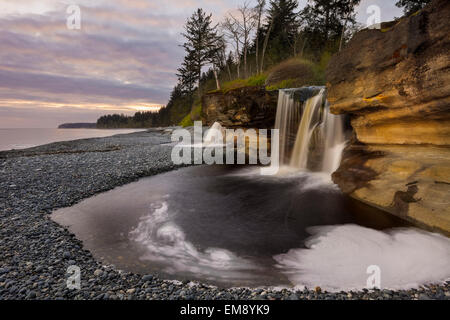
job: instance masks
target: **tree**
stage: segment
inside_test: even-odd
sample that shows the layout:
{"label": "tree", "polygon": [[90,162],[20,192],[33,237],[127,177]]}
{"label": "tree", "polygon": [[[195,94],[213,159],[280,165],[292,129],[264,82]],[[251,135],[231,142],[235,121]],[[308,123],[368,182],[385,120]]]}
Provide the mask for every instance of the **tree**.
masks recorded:
{"label": "tree", "polygon": [[347,25],[354,25],[356,22],[355,7],[359,4],[360,0],[308,0],[308,3],[301,13],[302,22],[304,27],[304,32],[309,35],[309,38],[315,40],[315,50],[321,50],[330,45],[334,46],[337,42],[341,47]]}
{"label": "tree", "polygon": [[256,27],[256,36],[255,43],[256,49],[255,47],[256,65],[256,72],[258,73],[263,71],[260,71],[259,62],[259,47],[260,37],[261,25],[264,12],[266,4],[266,0],[257,0],[257,4],[255,8],[254,9],[255,13]]}
{"label": "tree", "polygon": [[[299,24],[297,8],[298,8],[298,4],[297,0],[271,0],[263,33],[265,39],[266,47],[269,51],[269,57],[273,63],[278,62],[287,58],[290,56],[291,49],[295,41],[298,32]],[[264,60],[260,63],[263,64]],[[263,47],[263,52],[265,51]]]}
{"label": "tree", "polygon": [[222,28],[226,37],[232,41],[234,46],[235,52],[236,67],[237,73],[237,77],[240,78],[240,58],[241,52],[240,54],[241,33],[241,29],[236,21],[232,15],[228,15],[222,24]]}
{"label": "tree", "polygon": [[201,75],[202,67],[212,63],[217,49],[217,44],[219,40],[217,33],[217,26],[212,26],[212,14],[207,15],[200,7],[188,20],[185,26],[185,32],[181,34],[186,38],[186,42],[183,45],[191,63],[193,64],[189,66],[195,69],[195,77],[198,83],[198,91],[200,97],[201,95]]}
{"label": "tree", "polygon": [[179,81],[179,88],[184,94],[192,95],[195,88],[195,85],[198,80],[198,71],[196,62],[194,54],[190,51],[185,57],[181,67],[177,69],[178,73],[177,74]]}
{"label": "tree", "polygon": [[243,46],[244,70],[244,77],[247,78],[248,76],[247,59],[250,42],[250,36],[256,25],[256,22],[253,9],[251,9],[248,2],[246,2],[237,9],[240,14],[240,19],[237,19],[236,21],[241,30],[242,40],[241,38],[241,43]]}
{"label": "tree", "polygon": [[230,82],[231,81],[233,80],[231,70],[234,65],[233,57],[233,53],[230,51],[226,60],[226,68]]}
{"label": "tree", "polygon": [[431,0],[399,0],[396,4],[396,6],[400,8],[404,8],[404,13],[408,15],[416,12],[424,8],[427,4],[431,2]]}
{"label": "tree", "polygon": [[262,73],[264,69],[264,61],[267,48],[269,40],[273,27],[273,19],[270,23],[270,24],[264,38],[261,61],[260,66],[260,73]]}
{"label": "tree", "polygon": [[225,66],[226,62],[226,43],[223,35],[219,35],[217,40],[215,48],[213,50],[212,59],[211,57],[212,66],[212,70],[215,78],[216,84],[217,89],[220,90],[221,89],[220,82],[218,74]]}
{"label": "tree", "polygon": [[[240,60],[241,53],[239,49],[240,45],[242,45],[243,51],[242,53],[244,65],[244,77],[246,78],[248,74],[247,60],[250,43],[250,37],[256,25],[256,21],[254,11],[254,9],[250,7],[249,3],[245,2],[243,5],[239,6],[237,11],[239,15],[234,15],[229,12],[222,25],[228,37],[234,41],[236,50],[236,57]],[[239,66],[240,62],[238,64],[238,78],[240,75]]]}

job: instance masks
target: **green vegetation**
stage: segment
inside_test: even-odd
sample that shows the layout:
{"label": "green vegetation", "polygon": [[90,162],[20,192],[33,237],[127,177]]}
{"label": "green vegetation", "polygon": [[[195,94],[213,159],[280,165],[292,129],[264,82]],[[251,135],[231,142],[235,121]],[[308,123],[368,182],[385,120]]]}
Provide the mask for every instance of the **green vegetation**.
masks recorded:
{"label": "green vegetation", "polygon": [[180,126],[185,127],[193,126],[194,125],[194,121],[200,120],[201,116],[202,108],[200,101],[196,101],[194,104],[194,107],[193,107],[191,112],[184,117],[179,124]]}
{"label": "green vegetation", "polygon": [[180,123],[179,125],[183,127],[187,127],[195,125],[194,124],[194,123],[191,117],[191,114],[187,114]]}
{"label": "green vegetation", "polygon": [[244,87],[255,86],[264,86],[267,78],[267,74],[260,74],[258,75],[252,76],[246,79],[237,79],[223,83],[221,90],[214,90],[215,92],[220,91],[227,92],[231,90],[240,88]]}
{"label": "green vegetation", "polygon": [[266,90],[271,91],[282,89],[290,88],[294,87],[294,85],[295,79],[287,79],[272,85],[268,86],[267,85]]}
{"label": "green vegetation", "polygon": [[[212,16],[201,9],[197,9],[188,20],[183,33],[184,39],[185,58],[178,71],[178,83],[174,88],[167,106],[156,113],[137,113],[132,117],[121,115],[106,116],[99,119],[97,125],[102,128],[143,127],[177,125],[189,126],[200,117],[201,111],[200,101],[203,94],[210,92],[227,92],[231,90],[249,86],[265,86],[269,90],[310,85],[323,85],[325,81],[325,70],[333,54],[339,51],[360,27],[356,22],[355,8],[362,0],[308,0],[303,9],[299,9],[299,0],[257,0],[255,8],[243,0],[243,4],[223,18],[221,23],[214,26]],[[430,0],[398,0],[397,6],[404,7],[406,12],[414,12],[423,7]]]}

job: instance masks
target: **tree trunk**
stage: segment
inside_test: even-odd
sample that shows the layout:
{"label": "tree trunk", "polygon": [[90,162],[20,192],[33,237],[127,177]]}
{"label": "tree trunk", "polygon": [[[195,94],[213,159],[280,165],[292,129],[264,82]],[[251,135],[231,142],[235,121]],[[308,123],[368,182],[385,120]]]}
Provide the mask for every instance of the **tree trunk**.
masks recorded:
{"label": "tree trunk", "polygon": [[239,42],[239,38],[236,38],[236,51],[237,67],[237,77],[239,80],[240,76],[240,57]]}
{"label": "tree trunk", "polygon": [[[259,36],[257,31],[256,44],[256,71],[258,74],[259,66]],[[258,22],[258,24],[258,31],[260,27],[259,24]]]}
{"label": "tree trunk", "polygon": [[273,25],[273,20],[272,20],[265,38],[263,46],[261,61],[260,66],[260,73],[264,72],[263,71],[264,63],[265,54],[267,47],[271,31],[272,31]]}
{"label": "tree trunk", "polygon": [[201,101],[201,65],[199,65],[198,68],[198,96]]}
{"label": "tree trunk", "polygon": [[303,57],[304,49],[307,41],[307,37],[306,36],[303,42],[302,48],[300,53],[300,57]]}
{"label": "tree trunk", "polygon": [[237,77],[239,80],[240,77],[240,56],[237,64]]}
{"label": "tree trunk", "polygon": [[219,81],[217,72],[215,66],[213,66],[213,73],[215,78],[217,90],[221,90],[220,81]]}
{"label": "tree trunk", "polygon": [[258,15],[258,19],[256,33],[256,73],[260,72],[259,71],[259,41],[260,41],[259,37],[260,33],[259,33],[261,26],[261,21],[263,8],[261,5],[259,8]]}
{"label": "tree trunk", "polygon": [[248,77],[247,66],[247,42],[244,46],[244,77],[246,78]]}

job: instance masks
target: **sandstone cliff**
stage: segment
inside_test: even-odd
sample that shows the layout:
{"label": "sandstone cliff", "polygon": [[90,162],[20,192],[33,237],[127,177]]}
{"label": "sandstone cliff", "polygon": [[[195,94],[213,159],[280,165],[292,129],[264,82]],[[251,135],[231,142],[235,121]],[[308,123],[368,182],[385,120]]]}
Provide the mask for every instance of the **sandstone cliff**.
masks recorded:
{"label": "sandstone cliff", "polygon": [[382,30],[364,30],[355,35],[347,47],[332,58],[327,74],[328,98],[331,104],[331,112],[338,114],[350,114],[355,137],[346,150],[340,168],[332,177],[343,191],[360,200],[430,228],[450,233],[450,23],[450,0],[437,0],[415,15],[382,26]]}

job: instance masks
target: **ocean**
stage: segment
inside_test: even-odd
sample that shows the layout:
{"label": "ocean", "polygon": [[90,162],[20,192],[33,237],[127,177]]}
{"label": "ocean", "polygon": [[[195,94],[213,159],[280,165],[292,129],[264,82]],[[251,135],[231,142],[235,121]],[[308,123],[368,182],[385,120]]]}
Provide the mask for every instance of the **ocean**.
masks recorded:
{"label": "ocean", "polygon": [[0,151],[15,149],[23,149],[46,144],[54,142],[65,141],[88,138],[113,136],[117,134],[130,133],[143,130],[141,129],[66,129],[44,128],[8,128],[4,129],[0,128]]}

